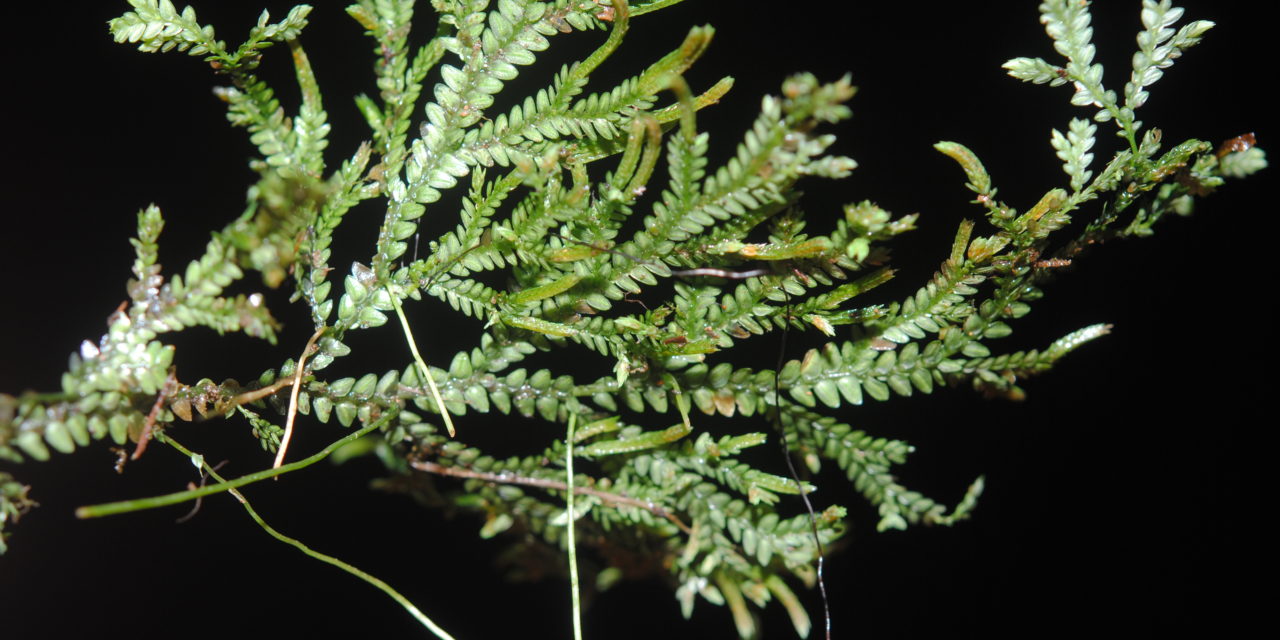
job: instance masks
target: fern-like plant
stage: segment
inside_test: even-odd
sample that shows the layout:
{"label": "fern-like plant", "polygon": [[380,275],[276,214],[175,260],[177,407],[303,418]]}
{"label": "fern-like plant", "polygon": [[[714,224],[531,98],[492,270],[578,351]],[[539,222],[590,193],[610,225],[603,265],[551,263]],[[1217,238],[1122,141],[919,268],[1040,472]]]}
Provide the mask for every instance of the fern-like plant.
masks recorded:
{"label": "fern-like plant", "polygon": [[[1051,130],[1050,147],[1061,169],[1048,191],[1019,184],[1002,193],[967,140],[934,144],[970,192],[967,217],[896,215],[859,193],[842,206],[802,202],[798,189],[849,176],[856,164],[835,143],[855,90],[848,76],[789,75],[731,141],[704,132],[735,81],[699,75],[695,63],[714,48],[712,27],[681,28],[683,38],[636,68],[610,69],[613,53],[671,25],[655,13],[674,2],[521,1],[363,1],[346,10],[369,38],[376,81],[353,102],[367,134],[338,133],[340,95],[326,88],[307,24],[329,8],[264,13],[241,44],[230,44],[192,9],[150,0],[131,0],[128,12],[109,23],[114,39],[149,52],[183,53],[209,66],[230,124],[248,133],[253,180],[238,217],[211,210],[198,226],[217,229],[188,260],[171,258],[160,232],[181,216],[152,204],[138,211],[128,299],[109,315],[105,335],[83,340],[54,391],[0,396],[0,458],[0,520],[5,532],[43,496],[25,484],[26,463],[114,444],[114,463],[128,477],[160,457],[198,468],[76,513],[90,518],[235,494],[262,529],[387,591],[438,637],[452,637],[431,598],[406,598],[379,579],[281,534],[309,536],[244,500],[271,492],[238,488],[294,472],[325,458],[377,457],[390,475],[379,486],[461,517],[445,534],[432,527],[404,554],[427,582],[450,583],[454,572],[430,572],[432,556],[454,554],[452,538],[474,524],[482,538],[506,540],[508,570],[521,576],[556,575],[582,561],[592,589],[606,590],[621,578],[661,576],[685,617],[708,604],[725,606],[742,638],[758,634],[758,610],[783,610],[800,636],[821,634],[823,604],[804,592],[821,584],[820,559],[848,539],[848,515],[881,531],[964,521],[981,501],[982,477],[938,500],[899,478],[912,446],[894,430],[861,419],[848,408],[967,386],[987,396],[1020,399],[1023,383],[1112,327],[1094,322],[1042,343],[1003,346],[1050,282],[1103,243],[1148,234],[1169,214],[1187,214],[1194,200],[1266,165],[1251,136],[1174,143],[1141,120],[1151,87],[1213,24],[1186,19],[1168,2],[1144,1],[1131,73],[1103,78],[1086,4],[1044,1],[1039,12],[1058,57],[1010,59],[1010,76],[1059,89],[1083,110]],[[240,353],[225,375],[187,369],[181,336],[201,328],[258,339],[272,357],[262,372]],[[208,123],[183,118],[181,128],[116,122],[122,139],[197,167],[199,147],[183,137]],[[926,259],[888,260],[896,236],[926,225],[950,227],[948,249]],[[255,458],[241,449],[225,477],[215,465],[221,440],[249,437],[268,452]],[[578,62],[542,63],[561,39],[587,45]],[[256,581],[254,606],[279,612],[273,594],[292,586]],[[268,65],[288,49],[296,92],[285,90]],[[833,623],[852,627],[849,604],[830,598]],[[560,614],[529,623],[562,634]],[[180,560],[193,573],[213,572],[194,555]],[[472,593],[474,609],[511,607]],[[96,277],[96,270],[76,268],[77,284]],[[965,420],[951,414],[936,421],[955,429]],[[77,285],[56,284],[59,295],[75,295]],[[22,553],[19,527],[10,554]]]}

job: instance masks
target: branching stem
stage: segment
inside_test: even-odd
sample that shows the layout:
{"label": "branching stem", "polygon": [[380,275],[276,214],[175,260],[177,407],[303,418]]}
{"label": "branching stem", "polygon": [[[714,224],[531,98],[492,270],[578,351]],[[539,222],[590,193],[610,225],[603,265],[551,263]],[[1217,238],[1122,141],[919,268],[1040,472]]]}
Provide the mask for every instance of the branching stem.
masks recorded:
{"label": "branching stem", "polygon": [[266,523],[241,493],[216,472],[216,468],[209,465],[204,459],[171,438],[157,433],[159,438],[194,461],[198,459],[203,472],[219,481],[220,486],[228,486],[227,490],[239,501],[253,520],[267,533],[278,540],[296,548],[306,555],[336,567],[372,585],[385,593],[399,604],[432,633],[442,640],[454,640],[452,636],[446,632],[401,594],[382,580],[350,564],[335,557],[315,551],[300,541],[283,534]]}
{"label": "branching stem", "polygon": [[76,511],[76,517],[82,519],[94,518],[155,508],[181,503],[253,483],[304,468],[324,459],[338,449],[385,425],[389,417],[395,414],[388,414],[382,418],[372,421],[360,429],[329,445],[316,454],[299,461],[249,474],[229,481],[185,491],[159,496],[80,507]]}

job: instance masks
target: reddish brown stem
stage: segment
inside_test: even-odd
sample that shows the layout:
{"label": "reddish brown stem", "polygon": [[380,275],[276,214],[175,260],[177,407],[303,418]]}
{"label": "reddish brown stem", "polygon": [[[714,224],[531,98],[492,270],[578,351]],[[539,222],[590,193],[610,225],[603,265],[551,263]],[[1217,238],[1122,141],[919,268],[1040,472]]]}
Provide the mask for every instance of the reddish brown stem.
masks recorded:
{"label": "reddish brown stem", "polygon": [[[414,469],[439,475],[471,479],[476,479],[499,484],[515,484],[561,491],[568,491],[568,486],[565,482],[507,474],[497,474],[443,465],[429,461],[419,460],[410,463]],[[574,487],[574,493],[580,495],[590,495],[600,499],[607,504],[629,506],[643,509],[668,520],[688,535],[692,535],[693,530],[676,516],[653,502],[587,487]]]}
{"label": "reddish brown stem", "polygon": [[167,399],[173,392],[176,385],[176,379],[174,373],[170,371],[163,386],[158,395],[146,419],[135,450],[130,459],[138,460],[145,451],[154,430],[157,419]]}
{"label": "reddish brown stem", "polygon": [[292,383],[293,387],[291,392],[290,401],[284,432],[272,468],[278,468],[282,465],[291,440],[297,409],[301,381],[305,371],[305,365],[307,358],[315,346],[316,341],[323,333],[326,327],[321,327],[315,331],[306,344],[297,364],[295,374]]}

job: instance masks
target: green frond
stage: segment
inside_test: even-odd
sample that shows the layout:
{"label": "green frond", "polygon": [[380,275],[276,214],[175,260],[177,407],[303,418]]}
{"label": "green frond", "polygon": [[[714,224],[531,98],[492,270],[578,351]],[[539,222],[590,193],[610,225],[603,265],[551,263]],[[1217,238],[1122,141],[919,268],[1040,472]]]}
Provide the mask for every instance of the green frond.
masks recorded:
{"label": "green frond", "polygon": [[1073,192],[1080,192],[1093,174],[1088,168],[1094,156],[1089,151],[1095,143],[1096,126],[1085,120],[1073,118],[1070,124],[1068,134],[1064,136],[1057,128],[1052,131],[1051,143],[1057,155],[1063,162],[1063,169],[1070,178],[1070,184]]}
{"label": "green frond", "polygon": [[426,293],[445,301],[454,309],[466,315],[482,319],[489,317],[496,309],[492,301],[496,299],[499,292],[479,282],[462,278],[447,278],[439,281],[427,289]]}
{"label": "green frond", "polygon": [[[986,220],[960,222],[949,251],[929,280],[895,303],[869,293],[902,272],[888,265],[888,242],[917,226],[919,215],[895,216],[872,201],[852,199],[821,228],[807,222],[796,185],[805,177],[844,178],[857,163],[830,152],[836,139],[824,127],[849,118],[854,89],[847,77],[824,84],[808,73],[790,77],[769,97],[727,160],[713,166],[710,137],[697,124],[733,83],[726,77],[698,95],[685,75],[711,45],[714,29],[695,26],[677,48],[614,86],[591,84],[643,15],[679,0],[432,0],[437,24],[421,46],[413,28],[425,21],[411,0],[359,0],[346,11],[372,40],[375,93],[354,98],[370,134],[334,171],[325,167],[331,116],[300,36],[312,8],[301,4],[276,23],[264,12],[243,43],[230,50],[188,7],[179,12],[169,0],[128,0],[132,9],[109,23],[113,38],[148,52],[178,51],[202,58],[229,86],[218,89],[231,124],[246,129],[258,155],[244,209],[212,233],[202,255],[170,274],[160,264],[161,211],[154,204],[138,212],[127,301],[108,318],[108,332],[73,353],[56,392],[0,396],[0,461],[46,460],[104,440],[143,447],[196,419],[244,417],[238,434],[284,456],[286,428],[309,421],[349,429],[341,458],[376,452],[394,476],[385,483],[434,505],[474,513],[481,538],[507,537],[530,562],[593,547],[601,559],[636,558],[636,572],[666,576],[686,617],[699,598],[728,609],[742,638],[758,633],[753,610],[777,601],[802,637],[813,625],[791,584],[815,585],[822,553],[845,534],[846,509],[833,501],[854,494],[879,517],[877,530],[953,524],[970,516],[985,485],[979,476],[951,508],[898,480],[912,446],[851,425],[833,412],[961,384],[988,395],[1021,399],[1020,380],[1047,372],[1067,353],[1109,332],[1110,325],[1089,325],[1039,349],[991,352],[1043,294],[1041,286],[1092,247],[1114,238],[1147,236],[1167,214],[1187,215],[1198,197],[1267,166],[1250,133],[1214,146],[1195,138],[1176,144],[1135,118],[1166,69],[1214,25],[1204,20],[1177,27],[1184,12],[1169,0],[1143,0],[1138,46],[1122,101],[1102,83],[1088,1],[1042,0],[1039,14],[1062,64],[1016,57],[1004,67],[1023,82],[1074,87],[1071,103],[1094,111],[1049,134],[1067,181],[1017,210],[998,199],[994,181],[974,152],[956,141],[933,146],[958,163]],[[289,278],[315,329],[303,352],[287,344],[284,360],[247,383],[179,380],[170,333],[197,326],[276,341],[281,326],[261,295],[235,284],[253,270],[273,289]],[[521,96],[505,96],[559,34],[592,30],[596,48]],[[354,350],[349,331],[380,328],[395,311],[409,347],[386,366],[348,357],[344,373],[325,378],[325,369]],[[741,366],[731,348],[750,337],[803,332],[817,345],[774,371]],[[376,240],[349,266],[332,264],[339,229],[358,204],[384,199]],[[288,47],[300,96],[295,113],[256,72],[263,56]],[[25,487],[0,471],[0,554],[7,527],[33,506]],[[462,316],[482,331],[478,343],[429,346],[422,356],[415,341]],[[776,438],[814,474],[831,464],[844,476],[822,476],[820,491],[759,447]],[[1096,167],[1097,125],[1114,119],[1127,146]],[[474,431],[509,427],[532,437],[502,440],[505,459],[474,445]],[[1101,208],[1083,228],[1064,231],[1087,203]],[[409,327],[409,303],[425,304],[423,327]]]}
{"label": "green frond", "polygon": [[946,374],[947,379],[954,381],[969,380],[976,390],[988,395],[1005,397],[1016,400],[1022,399],[1024,393],[1016,385],[1018,380],[1046,372],[1062,357],[1084,344],[1109,333],[1113,326],[1105,324],[1097,324],[1080,329],[1057,340],[1043,351],[1033,350],[971,359]]}
{"label": "green frond", "polygon": [[793,405],[785,404],[779,414],[792,448],[805,458],[812,468],[818,468],[820,458],[832,460],[844,471],[856,489],[877,509],[881,518],[877,530],[904,529],[911,524],[935,524],[950,525],[969,516],[982,490],[982,477],[976,480],[961,502],[950,512],[941,504],[901,485],[890,471],[892,465],[903,463],[913,448],[903,442],[873,437],[835,420]]}
{"label": "green frond", "polygon": [[14,399],[4,395],[0,403],[0,457],[20,462],[24,455],[42,461],[50,457],[49,446],[60,453],[69,453],[92,442],[109,437],[118,444],[124,444],[131,435],[139,435],[146,415],[134,407],[135,399],[153,396],[165,388],[175,350],[153,339],[156,334],[133,320],[124,312],[116,312],[108,332],[98,345],[86,340],[78,353],[71,356],[68,371],[62,376],[62,391],[57,394],[25,394]]}
{"label": "green frond", "polygon": [[376,195],[376,186],[363,182],[363,175],[371,157],[371,147],[367,144],[362,144],[351,158],[345,161],[330,179],[325,191],[331,195],[321,206],[314,223],[307,230],[308,241],[307,253],[302,263],[305,268],[298,271],[299,292],[303,295],[311,311],[313,321],[317,327],[324,326],[332,312],[333,302],[329,297],[331,285],[327,275],[332,269],[329,264],[333,235],[350,209],[360,202]]}
{"label": "green frond", "polygon": [[283,20],[271,24],[269,13],[264,10],[255,26],[250,29],[249,37],[232,56],[231,63],[246,59],[246,65],[251,68],[257,64],[253,57],[274,43],[296,41],[302,30],[307,24],[307,19],[312,9],[310,5],[297,5],[292,8]]}
{"label": "green frond", "polygon": [[1055,86],[1071,82],[1075,90],[1071,100],[1072,105],[1096,107],[1095,121],[1102,122],[1114,119],[1121,130],[1117,133],[1127,140],[1133,153],[1138,151],[1138,132],[1142,126],[1134,111],[1145,104],[1149,96],[1145,88],[1155,83],[1183,50],[1195,45],[1214,24],[1209,21],[1194,21],[1175,31],[1171,26],[1182,17],[1183,9],[1172,6],[1171,0],[1144,0],[1141,15],[1143,29],[1137,36],[1139,49],[1132,57],[1132,71],[1124,91],[1124,103],[1120,104],[1114,91],[1105,89],[1102,82],[1103,66],[1093,61],[1096,51],[1088,3],[1069,0],[1046,0],[1040,4],[1041,20],[1058,53],[1067,59],[1066,67],[1057,67],[1042,60],[1022,57],[1009,60],[1004,66],[1012,76],[1024,81]]}
{"label": "green frond", "polygon": [[889,306],[882,316],[864,325],[868,335],[862,342],[869,345],[879,338],[894,344],[904,344],[912,340],[925,339],[928,335],[940,333],[944,328],[962,323],[972,312],[972,305],[966,301],[978,293],[978,288],[987,278],[972,260],[962,259],[945,261],[928,283],[903,301]]}
{"label": "green frond", "polygon": [[1087,4],[1065,0],[1049,0],[1040,4],[1041,19],[1049,36],[1054,40],[1054,49],[1067,60],[1066,72],[1074,84],[1075,92],[1070,102],[1079,106],[1094,106],[1102,108],[1097,117],[1103,121],[1115,115],[1115,94],[1103,89],[1102,80],[1103,66],[1093,62],[1096,49],[1092,42],[1093,30],[1091,24],[1092,17]]}
{"label": "green frond", "polygon": [[214,27],[199,24],[193,7],[185,7],[180,14],[170,0],[129,0],[129,4],[135,9],[109,21],[109,26],[116,43],[137,43],[139,50],[146,52],[165,52],[175,49],[196,56],[209,54],[220,55],[225,54],[225,43],[214,39]]}
{"label": "green frond", "polygon": [[401,240],[417,231],[414,218],[421,214],[419,205],[428,205],[441,198],[441,190],[454,187],[458,179],[470,173],[467,159],[475,156],[464,149],[468,129],[481,121],[495,94],[501,91],[505,83],[518,75],[517,66],[533,64],[536,51],[545,50],[549,44],[546,37],[562,31],[562,27],[584,28],[594,20],[587,14],[565,7],[548,9],[544,4],[507,0],[500,3],[497,12],[447,16],[458,27],[456,36],[437,38],[443,48],[461,59],[462,67],[445,64],[439,66],[442,81],[434,87],[434,100],[425,106],[427,121],[421,128],[421,137],[409,143],[402,180],[398,165],[387,179],[386,193],[390,201],[379,236],[378,251],[373,260],[373,271],[381,277],[388,273],[390,263],[402,256],[408,246]]}
{"label": "green frond", "polygon": [[263,418],[257,413],[239,405],[236,410],[248,420],[252,428],[251,432],[254,438],[258,440],[264,451],[275,453],[280,446],[281,440],[284,433],[284,429]]}
{"label": "green frond", "polygon": [[[755,445],[763,443],[764,434],[753,434],[748,443],[743,441],[743,436],[726,436],[714,443],[709,434],[704,433],[693,443],[686,442],[682,450],[652,452],[633,461],[636,471],[649,477],[658,486],[678,482],[677,476],[690,472],[700,478],[696,481],[711,480],[746,497],[750,504],[775,504],[778,500],[777,493],[800,495],[801,487],[794,480],[759,470],[732,458],[744,444]],[[816,488],[805,482],[803,488],[805,493],[812,493]]]}
{"label": "green frond", "polygon": [[384,171],[393,175],[399,173],[406,151],[407,134],[426,75],[442,58],[446,51],[442,39],[436,38],[424,45],[410,58],[408,50],[408,41],[415,3],[411,0],[396,0],[392,2],[377,2],[373,0],[362,0],[359,4],[348,6],[347,13],[366,29],[366,34],[374,38],[378,45],[374,50],[376,81],[383,103],[381,109],[366,95],[355,96],[357,105],[373,132],[375,149],[382,155]]}
{"label": "green frond", "polygon": [[[108,22],[116,42],[138,42],[140,50],[152,52],[176,49],[192,55],[203,55],[215,70],[231,76],[235,86],[220,88],[216,94],[229,104],[228,119],[233,125],[247,127],[267,164],[274,167],[294,166],[317,175],[324,167],[320,155],[328,129],[320,102],[319,93],[307,59],[296,39],[306,24],[311,7],[306,5],[295,6],[281,23],[269,23],[269,13],[264,11],[245,42],[233,52],[228,52],[223,42],[215,40],[213,27],[198,24],[194,10],[188,6],[179,14],[169,0],[129,0],[135,10]],[[252,73],[262,50],[277,42],[290,42],[303,96],[302,112],[295,132],[291,121],[284,113],[270,88]]]}
{"label": "green frond", "polygon": [[978,195],[974,202],[986,208],[990,217],[994,220],[1004,220],[1013,215],[1006,205],[996,200],[997,189],[993,185],[990,177],[980,160],[970,149],[956,142],[943,141],[935,144],[934,148],[959,163],[970,181],[964,186]]}
{"label": "green frond", "polygon": [[130,243],[135,247],[136,257],[133,268],[134,275],[137,286],[131,286],[131,298],[138,300],[140,296],[136,290],[139,286],[144,288],[154,286],[158,284],[155,280],[158,269],[156,262],[158,258],[158,249],[157,240],[164,226],[164,222],[159,208],[153,204],[138,212],[137,237],[130,239]]}
{"label": "green frond", "polygon": [[512,172],[495,181],[487,180],[487,171],[479,170],[472,173],[472,189],[463,201],[459,227],[432,242],[430,256],[409,266],[407,279],[423,287],[446,272],[458,277],[468,277],[472,272],[493,270],[507,266],[508,258],[491,247],[492,232],[489,227],[498,209],[522,180],[517,172]]}
{"label": "green frond", "polygon": [[1172,26],[1182,17],[1184,9],[1172,6],[1171,0],[1144,0],[1140,18],[1144,28],[1137,36],[1139,48],[1132,61],[1133,68],[1130,80],[1125,87],[1125,108],[1135,110],[1145,104],[1149,97],[1145,88],[1152,85],[1163,76],[1163,69],[1170,67],[1183,50],[1197,44],[1205,33],[1214,26],[1214,22],[1201,20],[1190,23],[1175,31]]}
{"label": "green frond", "polygon": [[1268,166],[1265,151],[1259,147],[1251,146],[1245,150],[1226,154],[1220,159],[1218,170],[1222,176],[1239,179],[1252,175]]}
{"label": "green frond", "polygon": [[[764,220],[783,209],[789,200],[783,193],[803,174],[841,177],[855,166],[852,160],[840,157],[826,163],[822,156],[834,137],[809,133],[814,124],[848,118],[848,109],[842,105],[855,92],[846,79],[824,86],[808,75],[794,77],[784,85],[785,98],[767,97],[762,103],[761,115],[747,133],[735,156],[714,172],[707,172],[702,158],[708,142],[704,135],[690,140],[678,135],[668,143],[669,186],[644,223],[645,229],[621,249],[644,260],[656,260],[671,252],[671,243],[704,244],[739,238]],[[650,242],[639,240],[644,235]]]}
{"label": "green frond", "polygon": [[468,163],[486,166],[498,165],[505,166],[512,162],[512,154],[541,155],[548,141],[570,138],[578,140],[568,153],[586,161],[617,152],[584,152],[593,142],[613,140],[624,130],[636,113],[648,110],[654,102],[656,92],[664,88],[665,79],[688,69],[704,51],[712,33],[711,28],[694,28],[681,47],[652,65],[638,76],[625,80],[610,90],[591,94],[572,102],[581,93],[589,80],[587,66],[563,66],[549,89],[541,90],[479,128],[469,130],[461,153]]}
{"label": "green frond", "polygon": [[302,99],[298,114],[293,121],[293,136],[295,153],[300,167],[309,175],[318,177],[324,172],[325,164],[322,151],[328,146],[327,136],[329,132],[328,116],[323,107],[320,91],[309,60],[299,41],[294,38],[288,41],[295,67],[297,81],[301,91]]}
{"label": "green frond", "polygon": [[843,402],[860,405],[864,394],[882,402],[890,397],[890,391],[901,396],[910,396],[916,391],[929,394],[941,379],[940,367],[948,367],[947,350],[941,341],[933,341],[922,350],[914,341],[898,349],[877,352],[853,343],[845,343],[839,347],[829,342],[820,350],[810,350],[802,360],[788,362],[780,373],[782,386],[796,402],[812,408],[819,402],[831,408],[838,408]]}

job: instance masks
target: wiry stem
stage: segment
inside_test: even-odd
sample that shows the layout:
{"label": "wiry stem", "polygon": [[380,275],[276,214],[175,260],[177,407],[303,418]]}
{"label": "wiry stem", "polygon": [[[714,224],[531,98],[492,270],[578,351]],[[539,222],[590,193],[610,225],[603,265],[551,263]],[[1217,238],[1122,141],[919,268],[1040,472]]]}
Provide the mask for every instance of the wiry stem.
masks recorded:
{"label": "wiry stem", "polygon": [[576,423],[577,413],[571,413],[568,420],[566,440],[566,475],[567,479],[566,514],[567,519],[566,526],[571,586],[572,611],[574,635],[574,640],[582,640],[581,610],[576,540],[575,488],[574,483],[573,452],[574,434]]}
{"label": "wiry stem", "polygon": [[324,459],[341,447],[355,441],[372,431],[385,425],[392,414],[388,414],[381,419],[372,421],[360,429],[331,444],[316,454],[296,462],[249,474],[236,479],[190,490],[154,497],[122,501],[81,507],[76,510],[76,517],[82,519],[94,518],[155,508],[181,503],[235,488],[304,468]]}
{"label": "wiry stem", "polygon": [[397,295],[389,290],[389,294],[417,367],[419,375],[425,379],[427,383],[450,436],[456,436],[456,431],[449,412],[444,402],[437,386],[421,355]]}
{"label": "wiry stem", "polygon": [[[239,501],[254,521],[271,536],[298,549],[303,553],[318,560],[334,566],[368,583],[382,591],[392,598],[435,635],[442,640],[454,640],[452,636],[446,632],[401,594],[382,580],[340,559],[315,551],[300,541],[283,534],[266,523],[242,494],[233,487],[226,490]],[[204,459],[170,438],[161,434],[156,435],[201,466],[203,471],[223,485],[229,485]]]}

